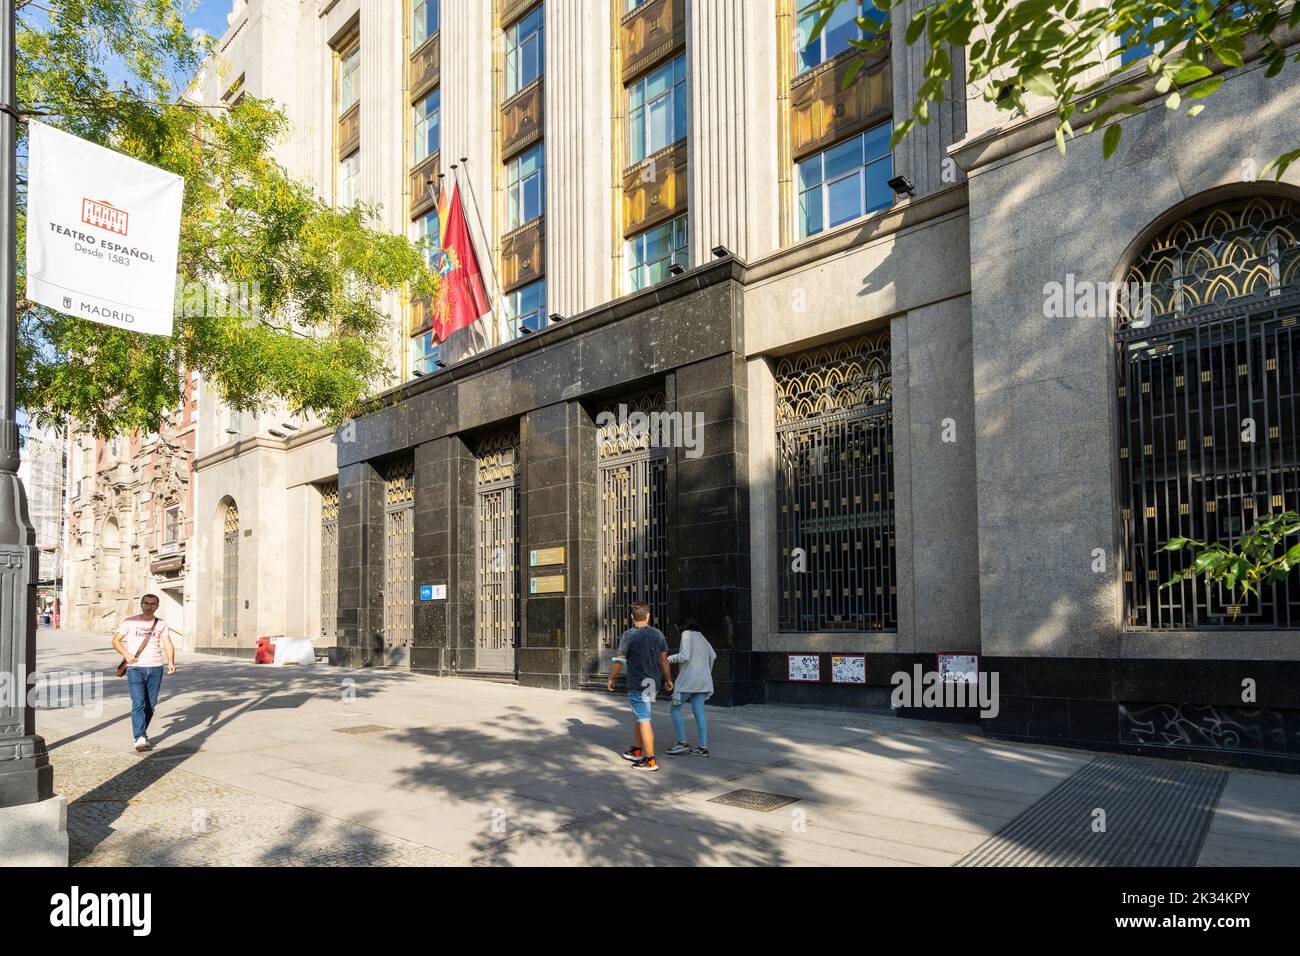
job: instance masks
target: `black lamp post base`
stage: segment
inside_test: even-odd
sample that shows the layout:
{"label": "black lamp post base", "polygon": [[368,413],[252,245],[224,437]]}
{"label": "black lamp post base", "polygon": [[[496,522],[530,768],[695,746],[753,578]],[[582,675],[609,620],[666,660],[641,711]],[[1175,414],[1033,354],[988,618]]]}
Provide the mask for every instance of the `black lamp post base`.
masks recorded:
{"label": "black lamp post base", "polygon": [[17,806],[43,801],[53,796],[53,768],[49,763],[43,738],[34,734],[15,737],[0,737],[0,807]]}

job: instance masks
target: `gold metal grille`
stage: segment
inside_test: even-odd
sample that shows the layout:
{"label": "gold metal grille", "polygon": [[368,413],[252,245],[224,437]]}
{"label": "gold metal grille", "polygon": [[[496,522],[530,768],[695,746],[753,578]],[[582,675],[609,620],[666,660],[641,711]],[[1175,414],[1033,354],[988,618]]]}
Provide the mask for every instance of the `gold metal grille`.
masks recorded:
{"label": "gold metal grille", "polygon": [[[1267,295],[1276,290],[1300,284],[1300,206],[1290,200],[1273,197],[1256,197],[1205,208],[1172,224],[1160,234],[1128,270],[1124,285],[1141,293],[1117,303],[1121,328],[1139,316],[1149,319],[1188,314],[1205,308],[1221,308],[1237,300]],[[1238,375],[1245,375],[1245,365],[1238,365]],[[1201,380],[1208,382],[1210,372],[1204,371]]]}
{"label": "gold metal grille", "polygon": [[339,488],[337,482],[320,485],[321,497],[321,613],[320,636],[327,644],[337,640],[338,582]]}
{"label": "gold metal grille", "polygon": [[846,412],[890,402],[892,395],[892,381],[888,332],[865,336],[779,359],[775,370],[778,425],[809,419],[836,412]]}
{"label": "gold metal grille", "polygon": [[630,605],[637,600],[650,604],[653,624],[663,627],[667,610],[666,450],[650,446],[648,435],[639,435],[631,411],[653,414],[664,410],[664,394],[661,390],[622,403],[630,413],[621,417],[616,406],[607,409],[619,420],[599,430],[600,463],[598,475],[601,581],[599,604],[602,647],[612,648],[621,634],[630,624]]}
{"label": "gold metal grille", "polygon": [[413,612],[414,478],[414,460],[407,459],[390,464],[384,471],[385,480],[384,599],[384,646],[391,648],[411,647],[413,640]]}
{"label": "gold metal grille", "polygon": [[228,501],[225,512],[221,584],[222,602],[222,635],[225,640],[234,641],[237,637],[238,607],[238,566],[240,530],[239,525],[239,514],[236,504]]}
{"label": "gold metal grille", "polygon": [[514,666],[514,650],[520,623],[518,481],[519,434],[512,430],[487,437],[476,448],[477,470],[476,504],[479,578],[476,620],[477,643],[475,664],[479,670],[510,671]]}

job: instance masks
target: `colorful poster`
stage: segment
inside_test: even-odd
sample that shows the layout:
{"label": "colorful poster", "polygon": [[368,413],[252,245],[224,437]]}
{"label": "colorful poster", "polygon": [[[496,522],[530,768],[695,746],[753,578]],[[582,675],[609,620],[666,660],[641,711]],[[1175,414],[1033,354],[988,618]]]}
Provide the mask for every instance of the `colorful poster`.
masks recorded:
{"label": "colorful poster", "polygon": [[843,684],[866,684],[866,665],[865,656],[859,655],[833,655],[831,659],[832,675],[832,683]]}
{"label": "colorful poster", "polygon": [[798,682],[820,682],[820,656],[815,654],[808,655],[794,654],[788,654],[788,680]]}
{"label": "colorful poster", "polygon": [[972,684],[977,683],[978,675],[978,655],[939,654],[938,659],[938,671],[941,682],[965,683]]}

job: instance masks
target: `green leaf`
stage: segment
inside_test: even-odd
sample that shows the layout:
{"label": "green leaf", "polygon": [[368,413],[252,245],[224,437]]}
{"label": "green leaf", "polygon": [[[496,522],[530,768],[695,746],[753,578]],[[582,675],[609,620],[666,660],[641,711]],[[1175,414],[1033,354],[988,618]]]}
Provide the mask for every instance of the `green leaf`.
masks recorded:
{"label": "green leaf", "polygon": [[1167,97],[1165,105],[1169,110],[1177,110],[1181,104],[1181,96],[1176,90]]}
{"label": "green leaf", "polygon": [[1113,123],[1107,127],[1103,137],[1103,158],[1108,159],[1114,154],[1120,142],[1122,134],[1122,129],[1119,123]]}

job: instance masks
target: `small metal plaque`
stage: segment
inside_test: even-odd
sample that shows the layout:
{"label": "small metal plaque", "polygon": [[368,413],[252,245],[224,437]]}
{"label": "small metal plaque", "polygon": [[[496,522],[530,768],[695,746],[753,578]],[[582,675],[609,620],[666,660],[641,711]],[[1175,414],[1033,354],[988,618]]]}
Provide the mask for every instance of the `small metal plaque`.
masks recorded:
{"label": "small metal plaque", "polygon": [[565,587],[565,575],[550,575],[548,576],[535,576],[530,578],[530,594],[564,593]]}
{"label": "small metal plaque", "polygon": [[565,562],[565,548],[561,546],[530,551],[530,567],[560,565]]}

